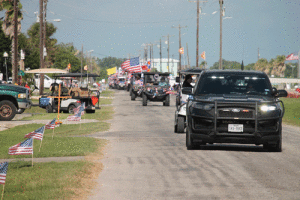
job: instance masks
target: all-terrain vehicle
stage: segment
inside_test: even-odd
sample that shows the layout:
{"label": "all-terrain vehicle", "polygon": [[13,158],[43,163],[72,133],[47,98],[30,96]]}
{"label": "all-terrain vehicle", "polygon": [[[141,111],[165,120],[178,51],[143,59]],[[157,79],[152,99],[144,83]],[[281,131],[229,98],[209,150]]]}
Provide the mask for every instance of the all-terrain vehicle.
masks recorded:
{"label": "all-terrain vehicle", "polygon": [[[189,95],[183,94],[182,93],[183,85],[185,78],[187,75],[191,75],[192,76],[194,81],[196,81],[199,75],[202,71],[202,69],[196,68],[188,68],[190,69],[185,69],[180,71],[178,77],[176,77],[176,81],[178,84],[178,86],[176,98],[176,104],[175,119],[174,132],[177,133],[184,133],[184,132],[186,125],[186,104],[188,96]],[[195,83],[191,83],[191,85],[195,85]]]}
{"label": "all-terrain vehicle", "polygon": [[190,88],[186,88],[182,89],[183,94],[189,94],[187,105],[187,114],[186,145],[188,150],[194,148],[197,144],[204,145],[208,143],[233,143],[263,145],[264,149],[278,152],[282,151],[282,118],[284,114],[284,106],[283,102],[279,100],[279,97],[286,97],[288,93],[284,90],[278,90],[272,86],[268,77],[264,72],[256,71],[220,70],[208,70],[201,73],[196,85],[194,89]]}
{"label": "all-terrain vehicle", "polygon": [[152,72],[145,72],[144,75],[144,81],[142,92],[143,106],[147,106],[147,101],[163,102],[164,107],[165,106],[170,106],[170,99],[169,88],[170,90],[169,79],[170,73]]}
{"label": "all-terrain vehicle", "polygon": [[126,77],[118,77],[117,85],[117,89],[120,90],[125,90],[126,88],[126,84],[125,80],[126,82]]}
{"label": "all-terrain vehicle", "polygon": [[141,73],[133,73],[132,76],[131,81],[131,85],[130,83],[131,87],[130,92],[131,99],[133,102],[136,98],[137,97],[142,97],[141,94],[142,96],[143,84],[143,79],[142,81]]}

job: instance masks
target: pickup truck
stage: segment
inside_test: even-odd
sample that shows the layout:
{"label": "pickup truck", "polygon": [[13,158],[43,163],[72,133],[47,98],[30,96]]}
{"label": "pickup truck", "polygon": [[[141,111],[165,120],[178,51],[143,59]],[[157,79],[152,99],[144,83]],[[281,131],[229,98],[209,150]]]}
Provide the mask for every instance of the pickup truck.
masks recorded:
{"label": "pickup truck", "polygon": [[31,107],[32,102],[31,104],[29,93],[29,89],[24,87],[10,84],[4,84],[0,82],[0,121],[8,121],[12,120],[15,116],[16,114],[20,114]]}

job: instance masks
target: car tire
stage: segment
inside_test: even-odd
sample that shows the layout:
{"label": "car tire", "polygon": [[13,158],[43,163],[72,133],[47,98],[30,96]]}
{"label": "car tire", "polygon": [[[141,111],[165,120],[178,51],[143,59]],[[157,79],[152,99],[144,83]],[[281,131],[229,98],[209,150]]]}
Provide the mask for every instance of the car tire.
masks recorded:
{"label": "car tire", "polygon": [[192,138],[190,134],[190,132],[187,127],[186,136],[186,144],[187,150],[193,150],[195,147],[195,145]]}
{"label": "car tire", "polygon": [[136,97],[136,96],[132,91],[131,96],[131,100],[134,101]]}
{"label": "car tire", "polygon": [[181,116],[178,116],[177,123],[177,132],[180,133],[184,133],[185,123],[185,118]]}
{"label": "car tire", "polygon": [[19,108],[16,113],[18,114],[22,114],[25,110],[24,108]]}
{"label": "car tire", "polygon": [[166,106],[170,106],[170,95],[167,95],[163,105]]}
{"label": "car tire", "polygon": [[147,97],[144,93],[142,96],[143,100],[143,106],[147,106]]}
{"label": "car tire", "polygon": [[279,132],[279,139],[276,144],[267,144],[269,143],[263,144],[263,148],[266,150],[273,152],[282,152],[282,122],[280,119]]}
{"label": "car tire", "polygon": [[4,100],[0,102],[0,120],[3,121],[9,121],[13,119],[15,117],[17,110],[16,106],[10,101],[6,100]]}
{"label": "car tire", "polygon": [[50,104],[46,106],[46,112],[49,113],[53,113],[53,109],[51,105]]}
{"label": "car tire", "polygon": [[68,111],[70,114],[74,114],[74,108],[76,108],[76,106],[72,104],[70,106],[69,104]]}

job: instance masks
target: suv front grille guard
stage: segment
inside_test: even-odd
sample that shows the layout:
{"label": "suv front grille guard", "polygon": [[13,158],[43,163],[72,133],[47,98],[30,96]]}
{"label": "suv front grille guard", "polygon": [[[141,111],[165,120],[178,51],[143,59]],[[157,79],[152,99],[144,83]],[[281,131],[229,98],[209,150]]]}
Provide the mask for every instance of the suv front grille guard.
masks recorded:
{"label": "suv front grille guard", "polygon": [[[214,127],[213,129],[216,134],[217,132],[217,121],[219,120],[230,119],[234,119],[238,118],[240,120],[254,120],[255,122],[255,133],[258,133],[258,113],[259,107],[260,105],[273,104],[280,103],[282,106],[282,111],[280,114],[280,116],[264,118],[262,120],[282,118],[285,112],[284,104],[281,100],[277,99],[276,101],[252,102],[237,101],[225,102],[224,101],[220,102],[216,100],[215,102],[214,100],[214,116],[212,120],[214,121]],[[232,113],[226,115],[232,115],[230,116],[222,116],[223,113],[220,114],[218,107],[222,107],[226,105],[230,105],[229,106],[235,105],[236,108],[237,107],[250,107],[253,109],[247,114],[236,114],[236,115]],[[200,100],[196,100],[197,102],[210,103],[212,102],[210,101]],[[236,106],[237,104],[240,106]]]}

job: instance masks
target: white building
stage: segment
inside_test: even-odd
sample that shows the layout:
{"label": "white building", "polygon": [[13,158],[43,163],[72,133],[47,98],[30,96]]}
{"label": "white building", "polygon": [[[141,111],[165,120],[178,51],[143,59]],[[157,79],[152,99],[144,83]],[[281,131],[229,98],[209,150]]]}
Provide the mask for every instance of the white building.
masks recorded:
{"label": "white building", "polygon": [[[160,72],[170,72],[173,76],[177,76],[177,73],[179,60],[175,59],[169,58],[169,70],[168,67],[168,58],[162,58],[161,61],[162,65],[160,67],[160,58],[153,58],[151,64],[151,68],[155,68]],[[142,59],[141,62],[142,63],[144,63]],[[148,61],[150,61],[149,59]]]}

